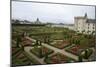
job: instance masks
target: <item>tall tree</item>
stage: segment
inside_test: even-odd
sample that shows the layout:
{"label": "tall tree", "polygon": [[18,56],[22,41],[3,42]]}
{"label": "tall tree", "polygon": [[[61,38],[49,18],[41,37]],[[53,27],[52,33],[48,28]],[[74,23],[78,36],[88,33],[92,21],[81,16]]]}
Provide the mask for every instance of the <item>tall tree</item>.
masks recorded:
{"label": "tall tree", "polygon": [[17,36],[16,46],[19,47],[19,43],[20,45],[21,40],[20,36]]}
{"label": "tall tree", "polygon": [[78,56],[79,62],[82,62],[82,56],[80,55]]}

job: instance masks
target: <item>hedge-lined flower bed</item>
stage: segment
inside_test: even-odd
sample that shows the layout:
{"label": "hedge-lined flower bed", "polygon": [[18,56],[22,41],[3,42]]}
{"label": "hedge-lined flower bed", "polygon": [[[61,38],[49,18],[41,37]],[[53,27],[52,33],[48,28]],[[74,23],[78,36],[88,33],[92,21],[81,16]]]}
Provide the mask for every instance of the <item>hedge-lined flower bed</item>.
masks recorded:
{"label": "hedge-lined flower bed", "polygon": [[21,48],[12,48],[12,54],[13,58],[19,56],[22,52]]}
{"label": "hedge-lined flower bed", "polygon": [[76,55],[79,55],[79,51],[81,50],[79,45],[76,45],[70,48],[65,50],[66,51],[70,52]]}
{"label": "hedge-lined flower bed", "polygon": [[35,61],[35,60],[34,58],[34,62],[29,59],[21,49],[22,48],[12,48],[12,64],[15,65],[26,65],[35,64],[39,64],[39,63]]}
{"label": "hedge-lined flower bed", "polygon": [[70,46],[70,44],[68,40],[63,40],[65,41],[58,41],[54,44],[51,44],[51,46],[53,46],[57,48],[62,49],[66,47]]}
{"label": "hedge-lined flower bed", "polygon": [[74,62],[76,61],[64,55],[58,53],[50,57],[44,59],[46,60],[44,60],[47,64],[51,64],[64,63],[69,63]]}
{"label": "hedge-lined flower bed", "polygon": [[31,64],[31,62],[23,53],[22,51],[20,54],[12,58],[12,64],[15,65],[26,65]]}
{"label": "hedge-lined flower bed", "polygon": [[39,46],[35,46],[34,48],[29,51],[34,54],[40,58],[44,57],[49,54],[53,53],[53,50],[51,50],[45,47],[41,46],[37,47]]}

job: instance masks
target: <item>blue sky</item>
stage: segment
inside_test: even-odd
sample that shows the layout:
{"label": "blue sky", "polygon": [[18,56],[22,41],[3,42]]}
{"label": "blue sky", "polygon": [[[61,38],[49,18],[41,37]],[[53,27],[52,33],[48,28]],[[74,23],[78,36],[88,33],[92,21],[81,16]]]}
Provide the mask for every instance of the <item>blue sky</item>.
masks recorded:
{"label": "blue sky", "polygon": [[85,13],[87,13],[89,19],[90,18],[95,19],[95,7],[93,6],[85,6],[73,5],[69,5],[55,4],[40,3],[28,2],[23,2],[13,1],[12,4],[12,18],[15,19],[20,19],[24,20],[35,21],[37,17],[38,19],[39,17],[40,21],[45,22],[60,23],[74,23],[74,17],[77,16],[84,16]]}

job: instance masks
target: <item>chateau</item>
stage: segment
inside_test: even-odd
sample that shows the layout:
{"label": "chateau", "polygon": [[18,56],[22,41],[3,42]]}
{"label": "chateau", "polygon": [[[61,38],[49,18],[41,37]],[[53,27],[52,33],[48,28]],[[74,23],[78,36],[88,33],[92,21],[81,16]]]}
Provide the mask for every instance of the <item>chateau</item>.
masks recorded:
{"label": "chateau", "polygon": [[95,34],[96,28],[96,20],[94,19],[90,19],[86,16],[88,15],[86,13],[85,16],[81,17],[83,16],[79,17],[78,15],[78,17],[74,17],[75,29],[75,31],[79,32],[78,33],[91,34]]}

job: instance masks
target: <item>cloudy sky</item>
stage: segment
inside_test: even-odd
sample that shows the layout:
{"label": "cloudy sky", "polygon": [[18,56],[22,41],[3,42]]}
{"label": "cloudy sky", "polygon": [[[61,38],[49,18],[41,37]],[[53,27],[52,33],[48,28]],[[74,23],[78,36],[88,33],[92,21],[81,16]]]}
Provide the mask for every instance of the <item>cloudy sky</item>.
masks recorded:
{"label": "cloudy sky", "polygon": [[15,19],[20,19],[24,20],[35,21],[37,17],[38,19],[39,17],[40,21],[45,22],[62,23],[74,23],[74,17],[77,16],[84,16],[85,13],[87,13],[89,19],[90,18],[95,19],[95,7],[93,6],[86,6],[72,5],[55,4],[40,3],[28,2],[23,2],[13,1],[12,4],[12,18]]}

